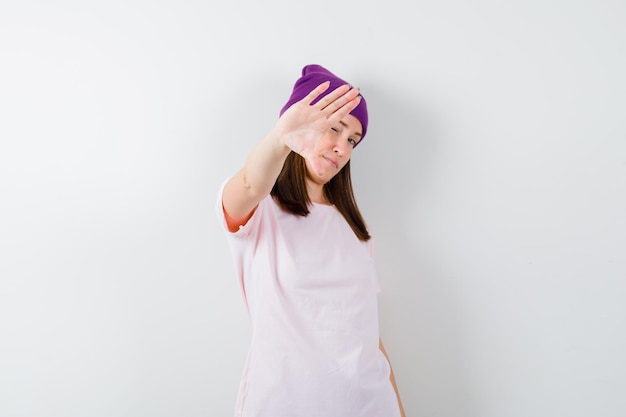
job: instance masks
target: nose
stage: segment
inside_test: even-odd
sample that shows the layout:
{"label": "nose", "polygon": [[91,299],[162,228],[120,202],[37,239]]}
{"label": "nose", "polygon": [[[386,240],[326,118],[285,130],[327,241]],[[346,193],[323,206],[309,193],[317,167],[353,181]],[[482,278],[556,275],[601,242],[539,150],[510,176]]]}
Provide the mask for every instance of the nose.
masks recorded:
{"label": "nose", "polygon": [[337,156],[342,156],[346,154],[346,145],[349,145],[347,141],[342,138],[340,138],[335,144],[333,148],[334,151]]}

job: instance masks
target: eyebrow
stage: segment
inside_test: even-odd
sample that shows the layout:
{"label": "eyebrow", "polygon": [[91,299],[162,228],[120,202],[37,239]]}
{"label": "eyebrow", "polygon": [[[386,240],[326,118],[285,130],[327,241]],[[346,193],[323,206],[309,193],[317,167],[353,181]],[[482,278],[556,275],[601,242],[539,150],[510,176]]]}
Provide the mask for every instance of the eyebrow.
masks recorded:
{"label": "eyebrow", "polygon": [[[345,128],[349,127],[348,126],[345,122],[341,121],[338,122]],[[362,135],[361,133],[355,132],[355,136],[356,135],[361,137]]]}

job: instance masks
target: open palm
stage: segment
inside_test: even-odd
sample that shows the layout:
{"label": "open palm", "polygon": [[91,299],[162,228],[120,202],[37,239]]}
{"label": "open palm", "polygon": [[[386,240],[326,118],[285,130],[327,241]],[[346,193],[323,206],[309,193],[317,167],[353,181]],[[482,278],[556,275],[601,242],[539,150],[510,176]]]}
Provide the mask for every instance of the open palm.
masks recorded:
{"label": "open palm", "polygon": [[360,100],[358,89],[352,88],[347,84],[339,87],[311,106],[312,102],[329,88],[329,81],[321,84],[313,90],[305,97],[288,108],[280,118],[276,126],[278,133],[283,139],[286,145],[292,150],[308,160],[311,166],[319,176],[323,174],[323,163],[321,157],[315,153],[315,147],[318,140],[335,124],[341,120],[359,104]]}

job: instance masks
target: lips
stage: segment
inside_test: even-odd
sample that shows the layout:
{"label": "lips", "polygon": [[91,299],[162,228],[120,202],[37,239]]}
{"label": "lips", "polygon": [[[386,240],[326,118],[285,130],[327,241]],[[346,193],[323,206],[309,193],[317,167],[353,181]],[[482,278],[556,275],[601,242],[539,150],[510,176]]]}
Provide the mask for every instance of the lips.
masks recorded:
{"label": "lips", "polygon": [[321,157],[328,163],[336,168],[338,168],[338,164],[334,159],[324,156]]}

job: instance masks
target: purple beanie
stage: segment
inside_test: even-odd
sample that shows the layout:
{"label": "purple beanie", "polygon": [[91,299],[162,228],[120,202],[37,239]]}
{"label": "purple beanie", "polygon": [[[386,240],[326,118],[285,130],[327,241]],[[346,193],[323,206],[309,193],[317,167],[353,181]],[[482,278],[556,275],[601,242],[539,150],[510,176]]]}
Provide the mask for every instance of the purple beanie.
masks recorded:
{"label": "purple beanie", "polygon": [[[314,104],[322,98],[337,88],[347,83],[320,65],[313,64],[303,67],[302,72],[302,76],[295,82],[292,93],[288,101],[283,107],[280,112],[280,116],[292,105],[303,98],[319,85],[326,81],[330,81],[330,86],[318,97],[310,104]],[[362,95],[361,102],[349,113],[358,119],[362,126],[362,135],[361,140],[356,144],[358,145],[366,135],[368,122],[368,115],[366,102]]]}

